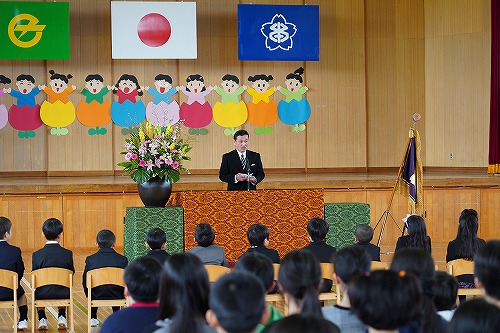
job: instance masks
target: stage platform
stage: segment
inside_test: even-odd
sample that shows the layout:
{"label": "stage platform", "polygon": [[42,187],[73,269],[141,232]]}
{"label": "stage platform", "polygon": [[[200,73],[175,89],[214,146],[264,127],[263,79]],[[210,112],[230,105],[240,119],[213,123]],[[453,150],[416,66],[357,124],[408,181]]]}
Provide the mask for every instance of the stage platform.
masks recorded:
{"label": "stage platform", "polygon": [[[13,174],[0,176],[0,195],[24,195],[78,193],[137,193],[137,185],[127,175],[109,176],[71,176],[29,177]],[[264,181],[258,185],[258,189],[314,189],[337,190],[376,189],[392,189],[397,178],[397,171],[391,172],[374,172],[358,173],[350,172],[278,173],[274,171],[268,173]],[[456,188],[460,187],[483,188],[500,186],[500,177],[486,173],[486,168],[480,170],[458,169],[448,169],[440,171],[424,171],[424,188]],[[173,192],[219,190],[226,190],[226,184],[221,182],[216,174],[183,174],[179,182],[173,186]]]}

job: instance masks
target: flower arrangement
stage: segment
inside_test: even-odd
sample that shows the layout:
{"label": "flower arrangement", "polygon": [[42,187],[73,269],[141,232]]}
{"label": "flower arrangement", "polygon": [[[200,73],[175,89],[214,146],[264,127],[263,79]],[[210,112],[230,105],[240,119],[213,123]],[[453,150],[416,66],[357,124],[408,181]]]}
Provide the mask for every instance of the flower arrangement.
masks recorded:
{"label": "flower arrangement", "polygon": [[133,180],[139,184],[145,183],[152,178],[156,177],[167,180],[173,183],[177,182],[180,178],[180,170],[188,172],[190,171],[183,166],[183,161],[192,159],[187,154],[192,148],[187,140],[181,139],[181,124],[179,123],[165,127],[153,125],[148,119],[138,125],[136,130],[131,132],[125,140],[125,147],[126,151],[121,152],[125,157],[125,161],[118,163],[118,166],[124,167],[124,172],[130,175]]}

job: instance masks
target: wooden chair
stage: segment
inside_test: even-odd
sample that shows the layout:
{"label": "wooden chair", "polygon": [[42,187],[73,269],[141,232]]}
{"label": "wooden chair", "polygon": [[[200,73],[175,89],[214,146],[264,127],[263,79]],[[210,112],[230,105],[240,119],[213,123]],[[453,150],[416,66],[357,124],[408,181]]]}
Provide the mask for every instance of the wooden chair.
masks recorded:
{"label": "wooden chair", "polygon": [[[474,262],[470,260],[461,259],[457,259],[451,261],[447,263],[447,270],[449,275],[456,276],[466,274],[474,274]],[[458,288],[458,296],[483,296],[483,290],[478,288]]]}
{"label": "wooden chair", "polygon": [[[68,332],[74,332],[74,319],[73,296],[73,273],[71,270],[60,268],[50,267],[48,268],[44,268],[32,271],[31,276],[31,287],[33,291],[32,302],[32,314],[31,318],[32,324],[32,333],[35,333],[36,319],[36,307],[42,307],[54,306],[57,307],[66,307],[68,310]],[[57,285],[69,288],[69,299],[47,299],[39,300],[35,298],[35,290],[38,288],[47,285]]]}
{"label": "wooden chair", "polygon": [[372,261],[371,264],[371,269],[372,271],[377,270],[387,270],[389,267],[390,266],[386,263],[378,261]]}
{"label": "wooden chair", "polygon": [[125,287],[125,284],[123,278],[124,270],[123,268],[109,267],[103,267],[105,268],[94,269],[87,272],[86,277],[86,286],[88,290],[88,296],[87,307],[88,315],[87,313],[88,333],[91,333],[91,307],[114,306],[125,307],[128,305],[127,300],[124,295],[122,299],[104,300],[93,300],[91,296],[91,290],[92,288],[104,285],[113,285]]}
{"label": "wooden chair", "polygon": [[220,277],[225,274],[230,273],[231,269],[227,267],[218,265],[205,265],[205,268],[208,274],[209,283],[210,282],[214,282]]}
{"label": "wooden chair", "polygon": [[[266,303],[270,303],[276,308],[278,308],[283,309],[285,305],[284,304],[285,300],[284,296],[280,293],[275,293],[273,294],[266,294],[265,299]],[[280,265],[281,264],[273,263],[274,275],[274,280],[276,281],[278,280],[278,276]]]}
{"label": "wooden chair", "polygon": [[[327,302],[332,301],[339,302],[340,298],[340,288],[338,288],[335,284],[332,286],[332,290],[328,292],[324,292],[319,294],[319,300],[323,302]],[[334,271],[334,267],[333,263],[320,263],[322,275],[323,279],[328,279],[332,280],[333,278]],[[333,288],[335,288],[335,291],[333,291]]]}
{"label": "wooden chair", "polygon": [[18,274],[12,271],[0,269],[0,287],[8,288],[13,290],[13,300],[9,301],[0,301],[0,308],[5,309],[13,309],[13,328],[14,332],[17,332],[17,327],[18,309],[17,298],[18,278]]}

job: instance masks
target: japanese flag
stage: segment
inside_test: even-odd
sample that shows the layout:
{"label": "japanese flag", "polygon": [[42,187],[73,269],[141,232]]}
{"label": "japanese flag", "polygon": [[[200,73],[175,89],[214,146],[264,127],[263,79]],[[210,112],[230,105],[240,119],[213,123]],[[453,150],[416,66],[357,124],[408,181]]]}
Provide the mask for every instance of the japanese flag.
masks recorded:
{"label": "japanese flag", "polygon": [[112,53],[112,59],[197,59],[196,13],[196,2],[153,2],[111,1]]}

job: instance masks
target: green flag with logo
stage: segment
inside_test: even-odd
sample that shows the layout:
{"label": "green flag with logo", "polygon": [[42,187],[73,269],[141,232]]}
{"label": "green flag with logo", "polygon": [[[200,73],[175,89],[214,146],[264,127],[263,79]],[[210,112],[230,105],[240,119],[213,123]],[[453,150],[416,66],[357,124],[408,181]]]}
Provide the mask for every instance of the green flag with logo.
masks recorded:
{"label": "green flag with logo", "polygon": [[66,60],[70,58],[69,2],[29,2],[19,1],[9,2],[1,1],[0,6],[0,59],[47,60]]}

